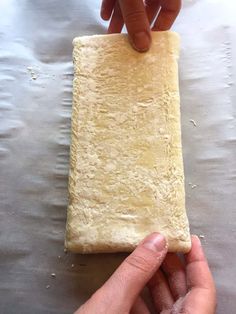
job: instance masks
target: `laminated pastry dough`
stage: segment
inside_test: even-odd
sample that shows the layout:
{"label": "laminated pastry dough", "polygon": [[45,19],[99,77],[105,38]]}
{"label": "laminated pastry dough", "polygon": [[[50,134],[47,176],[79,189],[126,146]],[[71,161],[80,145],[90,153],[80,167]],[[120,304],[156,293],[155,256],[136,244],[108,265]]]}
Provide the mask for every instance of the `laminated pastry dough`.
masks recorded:
{"label": "laminated pastry dough", "polygon": [[179,38],[177,34],[169,31],[152,33],[152,45],[148,53],[139,53],[133,50],[128,41],[127,35],[121,34],[90,36],[75,38],[73,56],[75,72],[73,90],[72,135],[69,186],[69,202],[67,220],[65,245],[70,251],[84,253],[131,251],[147,235],[155,231],[160,232],[167,237],[170,252],[188,252],[191,246],[188,222],[185,207],[184,179],[181,140],[178,73]]}

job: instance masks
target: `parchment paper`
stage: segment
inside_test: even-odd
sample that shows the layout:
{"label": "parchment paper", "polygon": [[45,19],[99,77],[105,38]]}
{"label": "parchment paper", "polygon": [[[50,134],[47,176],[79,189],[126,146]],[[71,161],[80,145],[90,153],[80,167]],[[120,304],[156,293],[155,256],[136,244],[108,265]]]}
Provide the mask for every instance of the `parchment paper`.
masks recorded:
{"label": "parchment paper", "polygon": [[[93,293],[108,277],[124,258],[126,254],[83,256],[63,252],[67,199],[67,187],[69,160],[71,100],[73,71],[72,62],[72,39],[79,35],[104,33],[106,24],[101,21],[99,15],[100,0],[83,1],[1,0],[0,5],[0,248],[0,313],[71,313]],[[236,157],[236,94],[235,85],[236,63],[236,27],[234,19],[236,6],[234,1],[186,0],[182,11],[173,29],[179,32],[182,38],[182,48],[180,64],[180,76],[182,124],[188,214],[192,232],[201,236],[217,286],[218,294],[218,313],[233,314],[236,308],[235,278],[236,274],[236,250],[235,246],[236,226]]]}

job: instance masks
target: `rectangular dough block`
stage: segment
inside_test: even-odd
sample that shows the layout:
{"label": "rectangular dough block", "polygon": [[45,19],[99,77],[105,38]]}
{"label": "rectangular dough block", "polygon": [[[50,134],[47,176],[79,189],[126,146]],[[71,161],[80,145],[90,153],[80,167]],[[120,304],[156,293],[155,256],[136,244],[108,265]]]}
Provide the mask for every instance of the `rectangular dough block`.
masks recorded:
{"label": "rectangular dough block", "polygon": [[122,34],[90,36],[75,38],[73,55],[75,72],[73,90],[72,135],[69,186],[69,201],[65,245],[71,251],[85,253],[132,251],[145,236],[155,231],[160,232],[167,237],[170,252],[188,252],[191,246],[188,222],[185,207],[184,179],[181,140],[178,75],[179,36],[170,31],[152,33],[152,47],[147,53],[138,53],[131,48],[126,35]]}

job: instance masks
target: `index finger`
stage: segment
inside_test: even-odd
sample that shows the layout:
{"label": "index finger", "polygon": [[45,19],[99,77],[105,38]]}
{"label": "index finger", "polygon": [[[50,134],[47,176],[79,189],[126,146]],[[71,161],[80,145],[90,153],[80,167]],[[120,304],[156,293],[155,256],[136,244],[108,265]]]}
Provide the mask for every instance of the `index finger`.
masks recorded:
{"label": "index finger", "polygon": [[150,27],[143,0],[119,0],[120,6],[125,24],[129,35],[131,43],[135,49],[141,52],[146,51],[149,49],[151,41]]}
{"label": "index finger", "polygon": [[161,9],[155,22],[153,26],[153,30],[156,31],[165,31],[170,29],[175,20],[178,15],[181,8],[181,0],[163,0],[159,3],[161,4]]}
{"label": "index finger", "polygon": [[188,310],[193,314],[201,312],[202,313],[213,314],[215,310],[216,300],[216,293],[213,278],[211,273],[205,256],[199,238],[196,236],[192,236],[192,248],[190,252],[185,256],[186,261],[186,265],[187,285],[190,292],[188,293],[184,302],[184,308]]}
{"label": "index finger", "polygon": [[187,254],[185,256],[186,261],[187,265],[186,266],[187,278],[188,288],[210,288],[214,287],[214,284],[212,276],[205,256],[199,238],[196,236],[192,236],[192,247],[191,251]]}

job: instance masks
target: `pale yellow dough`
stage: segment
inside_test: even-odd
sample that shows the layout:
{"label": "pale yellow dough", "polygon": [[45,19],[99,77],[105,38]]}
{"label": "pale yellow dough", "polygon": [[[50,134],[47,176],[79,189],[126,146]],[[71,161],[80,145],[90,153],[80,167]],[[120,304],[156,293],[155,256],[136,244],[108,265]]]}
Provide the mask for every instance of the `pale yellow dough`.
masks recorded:
{"label": "pale yellow dough", "polygon": [[178,74],[179,36],[172,32],[152,32],[152,47],[147,53],[138,53],[131,48],[126,35],[116,34],[75,38],[73,55],[75,72],[73,90],[71,161],[69,184],[69,200],[65,245],[70,251],[85,253],[131,251],[147,235],[154,231],[160,232],[166,236],[170,251],[188,252],[191,246],[188,222],[185,209],[185,200],[180,121]]}

